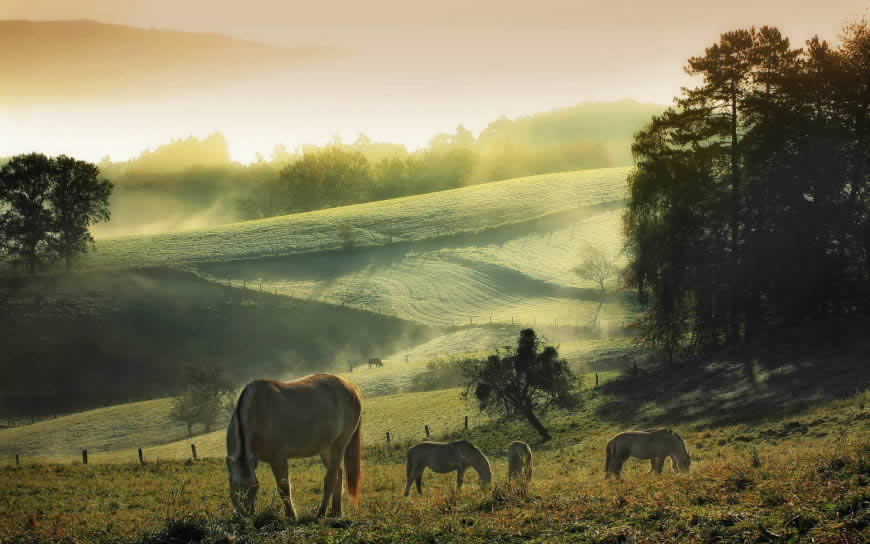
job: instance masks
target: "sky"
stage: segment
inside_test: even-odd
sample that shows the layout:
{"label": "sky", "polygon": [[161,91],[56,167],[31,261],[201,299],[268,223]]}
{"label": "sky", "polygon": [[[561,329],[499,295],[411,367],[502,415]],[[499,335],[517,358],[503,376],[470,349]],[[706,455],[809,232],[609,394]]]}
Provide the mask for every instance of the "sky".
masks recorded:
{"label": "sky", "polygon": [[0,104],[0,156],[35,150],[52,154],[65,153],[95,161],[108,154],[117,161],[174,138],[220,130],[227,136],[233,159],[248,163],[259,151],[267,156],[275,143],[294,148],[303,143],[323,143],[337,135],[350,142],[362,131],[375,140],[402,143],[412,149],[424,146],[434,133],[452,130],[460,123],[476,132],[501,115],[512,117],[585,102],[629,99],[666,104],[691,80],[681,70],[688,57],[701,54],[724,31],[752,25],[776,25],[799,46],[814,33],[834,42],[843,24],[869,16],[866,0],[836,0],[800,5],[785,0],[712,2],[663,1],[451,0],[428,2],[393,0],[295,2],[286,0],[0,0],[0,19],[60,20],[82,19],[147,28],[216,33],[282,47],[319,47],[334,53],[320,59],[222,81],[211,88],[133,97],[95,95],[91,100],[57,98],[54,102]]}

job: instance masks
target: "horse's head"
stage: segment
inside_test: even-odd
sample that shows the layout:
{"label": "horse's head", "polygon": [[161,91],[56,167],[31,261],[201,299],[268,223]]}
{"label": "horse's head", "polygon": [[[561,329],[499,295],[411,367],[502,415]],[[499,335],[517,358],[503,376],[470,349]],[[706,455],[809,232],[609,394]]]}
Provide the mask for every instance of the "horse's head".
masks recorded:
{"label": "horse's head", "polygon": [[255,470],[246,461],[227,456],[226,461],[229,478],[231,500],[236,510],[243,514],[253,514],[255,501],[259,485]]}
{"label": "horse's head", "polygon": [[486,457],[481,454],[480,459],[476,468],[478,472],[480,485],[482,488],[486,488],[491,484],[492,478],[492,472],[491,467]]}
{"label": "horse's head", "polygon": [[675,463],[675,468],[681,472],[688,473],[690,469],[691,460],[683,440],[675,431],[673,434],[676,439],[676,450],[673,456]]}

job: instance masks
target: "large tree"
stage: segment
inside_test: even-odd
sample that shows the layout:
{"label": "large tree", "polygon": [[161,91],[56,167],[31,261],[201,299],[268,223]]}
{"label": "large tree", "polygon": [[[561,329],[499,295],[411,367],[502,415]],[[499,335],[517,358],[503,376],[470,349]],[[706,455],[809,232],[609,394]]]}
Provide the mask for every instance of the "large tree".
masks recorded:
{"label": "large tree", "polygon": [[564,360],[559,359],[557,349],[551,346],[543,347],[533,329],[525,329],[521,332],[516,350],[505,348],[505,352],[498,352],[482,360],[468,360],[463,362],[463,373],[466,379],[465,397],[475,397],[481,411],[487,411],[507,418],[521,418],[527,420],[546,442],[552,437],[536,415],[554,407],[574,407],[578,401],[575,389],[577,385],[576,379]]}
{"label": "large tree", "polygon": [[108,220],[110,216],[109,199],[113,185],[108,181],[99,179],[99,170],[95,165],[61,155],[53,159],[38,153],[14,156],[0,170],[0,226],[5,249],[12,258],[23,261],[31,273],[35,272],[37,264],[42,260],[64,259],[68,269],[74,256],[87,250],[88,244],[94,242],[88,230],[92,223]]}
{"label": "large tree", "polygon": [[53,230],[55,235],[52,244],[59,257],[64,260],[67,270],[71,268],[72,260],[77,254],[85,253],[94,240],[89,231],[89,226],[95,222],[108,221],[111,217],[109,199],[113,187],[111,181],[99,179],[100,169],[93,164],[62,155],[53,160],[53,182],[49,195],[49,200],[53,209]]}
{"label": "large tree", "polygon": [[31,153],[16,156],[0,168],[0,224],[6,250],[11,258],[24,263],[30,273],[34,273],[40,260],[50,255],[50,245],[53,226],[53,214],[50,202],[51,193],[54,182],[54,167],[51,159],[43,154]]}

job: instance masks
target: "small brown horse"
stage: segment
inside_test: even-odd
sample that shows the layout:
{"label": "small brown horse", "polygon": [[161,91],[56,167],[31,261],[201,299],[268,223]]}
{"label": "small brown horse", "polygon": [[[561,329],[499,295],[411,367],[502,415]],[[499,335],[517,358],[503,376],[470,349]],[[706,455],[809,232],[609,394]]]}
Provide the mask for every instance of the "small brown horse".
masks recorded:
{"label": "small brown horse", "polygon": [[369,368],[376,367],[382,367],[384,366],[382,360],[379,358],[369,358],[368,360],[368,364]]}
{"label": "small brown horse", "polygon": [[290,382],[258,380],[250,383],[242,391],[227,430],[227,464],[232,502],[239,512],[252,514],[259,483],[255,472],[258,461],[262,460],[270,465],[288,517],[296,517],[291,495],[288,471],[288,458],[299,458],[319,455],[327,470],[324,480],[323,497],[316,517],[325,515],[331,497],[333,515],[342,515],[342,460],[345,467],[349,495],[354,502],[358,499],[361,476],[361,395],[355,386],[339,377],[327,374],[316,374]]}
{"label": "small brown horse", "polygon": [[481,486],[489,485],[492,476],[489,462],[483,453],[471,443],[465,440],[447,443],[439,442],[425,442],[409,448],[407,455],[406,475],[407,481],[404,496],[409,496],[411,484],[415,483],[419,494],[422,494],[422,474],[427,467],[434,472],[439,473],[457,472],[457,488],[461,488],[465,471],[470,467],[475,469],[478,473]]}
{"label": "small brown horse", "polygon": [[618,434],[609,441],[606,447],[605,479],[612,474],[619,478],[622,467],[626,460],[630,457],[651,460],[651,472],[661,473],[665,458],[671,457],[674,468],[681,472],[688,472],[691,461],[684,442],[677,433],[669,429],[654,429],[645,431],[631,431]]}

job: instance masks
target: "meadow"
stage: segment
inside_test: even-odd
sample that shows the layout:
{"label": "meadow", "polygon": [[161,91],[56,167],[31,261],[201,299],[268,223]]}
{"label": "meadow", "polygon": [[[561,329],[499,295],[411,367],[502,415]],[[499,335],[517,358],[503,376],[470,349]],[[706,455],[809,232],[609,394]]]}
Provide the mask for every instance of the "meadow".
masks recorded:
{"label": "meadow", "polygon": [[[88,450],[90,464],[121,463],[137,459],[137,448],[143,448],[146,459],[181,460],[191,457],[190,443],[195,443],[200,457],[222,457],[225,452],[225,429],[229,414],[223,414],[214,432],[205,433],[201,425],[194,425],[194,437],[188,437],[185,425],[171,419],[172,397],[114,405],[52,418],[0,431],[0,466],[14,464],[16,454],[27,463],[71,463],[80,461],[82,448]],[[471,428],[487,422],[489,418],[479,413],[473,404],[460,399],[461,388],[406,393],[415,376],[426,370],[426,364],[435,357],[456,357],[483,356],[490,350],[514,341],[516,331],[485,327],[455,330],[409,350],[400,351],[385,359],[383,368],[370,368],[362,362],[351,371],[337,373],[358,386],[365,397],[363,439],[365,445],[383,444],[388,430],[394,441],[404,442],[425,438],[424,425],[428,425],[432,433],[439,435],[463,429],[465,416],[469,416]],[[601,385],[628,366],[626,355],[638,352],[629,338],[610,340],[576,340],[560,344],[561,352],[588,386],[594,383],[592,371],[598,370]],[[618,368],[606,365],[603,361],[613,361]],[[291,379],[298,376],[287,375],[280,378]]]}
{"label": "meadow", "polygon": [[[528,428],[520,423],[491,422],[465,431],[457,430],[438,438],[466,437],[479,445],[493,463],[495,486],[481,490],[473,473],[466,476],[466,486],[457,491],[453,475],[424,474],[424,494],[404,498],[404,440],[390,448],[374,443],[364,449],[363,490],[359,504],[346,503],[345,519],[312,520],[322,486],[322,468],[316,460],[291,460],[291,483],[301,522],[289,522],[282,516],[271,473],[262,465],[258,471],[261,487],[256,515],[245,518],[234,514],[229,506],[225,466],[221,459],[85,465],[27,464],[0,468],[0,531],[5,542],[284,542],[301,539],[313,542],[628,542],[865,542],[870,535],[870,427],[863,396],[820,404],[797,415],[746,424],[710,427],[686,423],[676,427],[686,442],[694,460],[689,474],[649,474],[647,462],[629,461],[621,481],[603,479],[603,446],[619,427],[596,416],[606,395],[588,390],[581,411],[553,413],[547,420],[555,439],[544,445],[535,444]],[[535,473],[530,485],[506,483],[505,445],[513,437],[531,441],[535,457]],[[390,407],[394,417],[403,418],[410,406],[400,401]]]}

